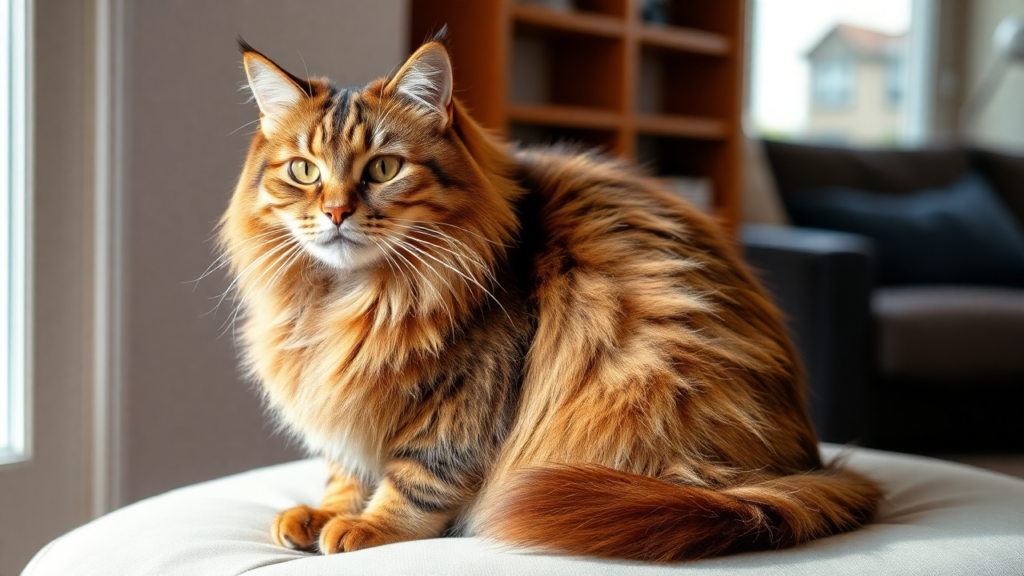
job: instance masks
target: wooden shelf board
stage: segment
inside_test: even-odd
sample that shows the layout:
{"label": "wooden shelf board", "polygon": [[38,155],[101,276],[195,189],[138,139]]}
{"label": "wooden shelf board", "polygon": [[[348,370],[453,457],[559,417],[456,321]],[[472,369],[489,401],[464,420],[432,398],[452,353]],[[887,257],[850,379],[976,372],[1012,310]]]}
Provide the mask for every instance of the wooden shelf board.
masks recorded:
{"label": "wooden shelf board", "polygon": [[521,2],[512,2],[511,8],[513,19],[518,22],[557,31],[594,35],[615,38],[622,38],[625,33],[625,22],[621,19],[602,14],[579,11],[559,11]]}
{"label": "wooden shelf board", "polygon": [[642,134],[661,136],[671,136],[685,138],[717,140],[724,140],[727,136],[727,123],[720,119],[704,117],[673,115],[645,115],[637,117],[636,122],[637,131]]}
{"label": "wooden shelf board", "polygon": [[622,116],[615,112],[601,109],[575,106],[551,105],[511,105],[508,110],[509,119],[513,122],[570,128],[579,128],[595,130],[613,131],[618,130],[622,122]]}
{"label": "wooden shelf board", "polygon": [[672,50],[719,56],[725,56],[730,54],[733,48],[731,41],[727,36],[700,30],[677,27],[644,26],[640,29],[639,38],[641,44],[649,46]]}

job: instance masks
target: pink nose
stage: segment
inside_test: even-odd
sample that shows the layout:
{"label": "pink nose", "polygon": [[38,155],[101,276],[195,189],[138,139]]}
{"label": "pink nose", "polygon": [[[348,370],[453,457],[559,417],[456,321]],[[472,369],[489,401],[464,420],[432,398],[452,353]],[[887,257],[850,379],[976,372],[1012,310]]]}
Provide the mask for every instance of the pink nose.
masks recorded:
{"label": "pink nose", "polygon": [[322,211],[329,216],[334,224],[338,225],[342,224],[347,217],[353,213],[352,208],[347,205],[340,206],[325,206]]}

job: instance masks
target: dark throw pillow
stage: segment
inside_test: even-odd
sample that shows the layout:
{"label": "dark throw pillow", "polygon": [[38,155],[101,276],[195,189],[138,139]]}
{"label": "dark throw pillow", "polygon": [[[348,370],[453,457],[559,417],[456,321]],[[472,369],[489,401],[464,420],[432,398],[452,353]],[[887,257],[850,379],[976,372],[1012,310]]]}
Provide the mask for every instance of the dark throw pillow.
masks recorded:
{"label": "dark throw pillow", "polygon": [[839,187],[816,189],[788,195],[785,201],[795,225],[836,230],[866,235],[876,242],[879,260],[879,281],[883,284],[975,284],[1024,285],[1024,232],[984,179],[971,172],[945,188],[929,189],[907,194],[889,194]]}

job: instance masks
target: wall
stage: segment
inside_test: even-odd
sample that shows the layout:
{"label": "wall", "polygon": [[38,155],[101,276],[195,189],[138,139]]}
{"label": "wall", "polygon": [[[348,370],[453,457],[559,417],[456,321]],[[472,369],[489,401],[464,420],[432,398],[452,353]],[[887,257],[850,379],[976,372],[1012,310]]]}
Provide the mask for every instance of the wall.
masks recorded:
{"label": "wall", "polygon": [[357,85],[386,74],[405,57],[407,7],[404,0],[308,0],[284,2],[268,0],[149,0],[125,3],[124,123],[123,223],[124,227],[121,373],[120,454],[113,464],[117,487],[113,504],[124,504],[177,486],[302,456],[272,429],[250,384],[239,380],[231,332],[218,337],[231,306],[223,306],[216,315],[204,315],[226,285],[221,274],[190,285],[214,259],[210,235],[233,189],[254,125],[243,126],[257,118],[257,109],[238,88],[245,78],[235,40],[238,35],[294,73],[330,76],[342,85]]}
{"label": "wall", "polygon": [[[1018,63],[1007,71],[993,98],[987,105],[970,132],[975,139],[984,144],[1020,153],[1024,151],[1024,84],[1024,63]],[[993,61],[993,50],[992,39],[995,28],[1005,16],[1013,14],[1024,16],[1024,0],[974,0],[968,4],[966,56],[966,89],[973,89],[988,71]]]}

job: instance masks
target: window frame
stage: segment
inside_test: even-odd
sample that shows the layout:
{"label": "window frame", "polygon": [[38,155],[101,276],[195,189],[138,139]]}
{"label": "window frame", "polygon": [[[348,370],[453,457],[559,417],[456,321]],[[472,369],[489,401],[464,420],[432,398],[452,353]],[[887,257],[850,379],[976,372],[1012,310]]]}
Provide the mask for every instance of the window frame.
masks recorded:
{"label": "window frame", "polygon": [[0,448],[0,466],[27,461],[32,458],[31,345],[32,338],[30,322],[31,298],[32,225],[31,212],[32,198],[31,165],[32,135],[31,131],[32,103],[31,63],[32,59],[32,37],[30,29],[30,0],[10,0],[6,4],[6,21],[0,34],[0,72],[11,89],[0,98],[7,106],[0,105],[0,139],[0,164],[7,177],[0,177],[0,222],[6,224],[0,232],[0,267],[6,268],[7,276],[0,279],[0,376],[6,383],[5,389],[0,389],[5,401],[0,408],[5,411],[7,441]]}

